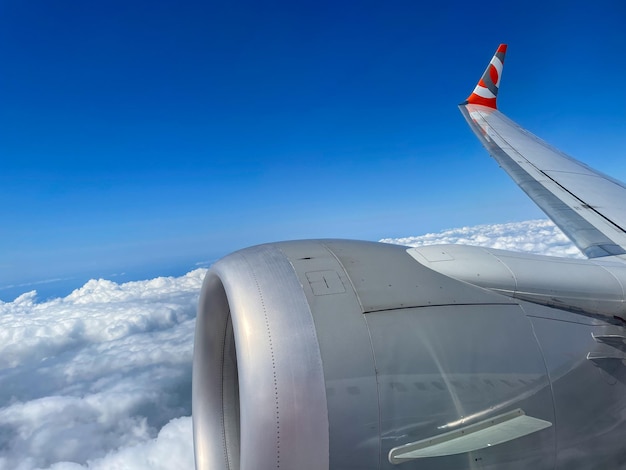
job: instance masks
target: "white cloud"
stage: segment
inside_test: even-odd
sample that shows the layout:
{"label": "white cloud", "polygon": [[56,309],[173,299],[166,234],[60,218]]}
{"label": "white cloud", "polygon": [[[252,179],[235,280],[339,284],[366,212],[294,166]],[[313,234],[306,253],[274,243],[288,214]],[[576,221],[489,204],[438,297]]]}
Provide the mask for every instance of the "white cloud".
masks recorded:
{"label": "white cloud", "polygon": [[[110,470],[145,469],[158,470],[181,469],[194,469],[192,442],[192,425],[190,417],[181,417],[172,420],[162,428],[156,439],[149,439],[137,444],[132,444],[111,452],[101,459],[89,461],[88,468],[94,470]],[[63,462],[52,465],[49,470],[84,470],[84,467],[73,463]]]}
{"label": "white cloud", "polygon": [[[35,291],[21,295],[14,302],[0,303],[0,470],[43,468],[143,468],[186,468],[179,465],[162,466],[150,463],[150,458],[164,465],[174,459],[193,468],[193,455],[189,416],[191,411],[190,394],[194,323],[198,293],[206,270],[198,269],[178,278],[164,278],[119,284],[104,280],[92,280],[66,297],[37,304]],[[169,459],[160,458],[172,446],[185,449]],[[133,448],[141,454],[123,464],[117,464],[132,453]],[[173,429],[182,434],[172,438]]]}
{"label": "white cloud", "polygon": [[414,247],[438,244],[457,244],[481,246],[506,250],[522,251],[538,254],[567,257],[585,258],[580,252],[559,229],[550,220],[532,220],[530,221],[476,226],[451,229],[436,233],[429,233],[424,235],[401,238],[388,238],[380,240],[381,242],[405,245]]}
{"label": "white cloud", "polygon": [[[191,370],[196,303],[206,269],[197,269],[182,277],[157,279],[119,284],[106,280],[92,280],[64,298],[38,302],[34,291],[23,294],[12,302],[0,303],[0,470],[170,469],[193,468],[193,451],[191,424]],[[468,227],[414,237],[383,241],[417,246],[438,243],[462,243],[566,256],[580,256],[577,251],[551,223],[546,221],[531,221],[519,223]]]}

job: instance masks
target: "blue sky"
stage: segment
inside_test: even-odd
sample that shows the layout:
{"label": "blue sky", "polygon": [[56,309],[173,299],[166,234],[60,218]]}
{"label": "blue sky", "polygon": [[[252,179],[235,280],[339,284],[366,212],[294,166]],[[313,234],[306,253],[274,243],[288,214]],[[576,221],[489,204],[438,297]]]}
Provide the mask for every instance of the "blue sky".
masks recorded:
{"label": "blue sky", "polygon": [[415,235],[461,225],[518,221],[542,215],[488,156],[466,126],[456,106],[470,93],[499,43],[509,43],[499,101],[501,111],[568,153],[620,179],[626,180],[626,7],[620,2],[518,2],[488,6],[473,2],[277,2],[33,1],[5,0],[0,3],[0,273],[0,300],[9,300],[31,288],[54,294],[42,281],[65,278],[63,288],[78,287],[89,277],[130,279],[182,273],[244,246],[282,239],[324,237],[375,239]]}

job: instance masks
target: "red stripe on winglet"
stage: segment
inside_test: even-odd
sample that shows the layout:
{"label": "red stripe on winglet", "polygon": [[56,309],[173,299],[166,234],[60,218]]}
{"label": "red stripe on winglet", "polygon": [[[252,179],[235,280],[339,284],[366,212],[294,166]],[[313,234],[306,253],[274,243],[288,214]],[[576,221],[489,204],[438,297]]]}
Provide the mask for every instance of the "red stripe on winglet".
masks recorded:
{"label": "red stripe on winglet", "polygon": [[467,100],[468,103],[472,104],[476,104],[486,106],[495,109],[497,109],[496,103],[496,99],[494,98],[485,98],[478,95],[474,93],[473,92]]}
{"label": "red stripe on winglet", "polygon": [[506,53],[507,47],[507,45],[505,44],[500,44],[497,50],[498,54],[499,52]]}
{"label": "red stripe on winglet", "polygon": [[492,65],[490,65],[489,68],[489,74],[491,79],[494,84],[497,84],[498,80],[498,73],[496,68]]}

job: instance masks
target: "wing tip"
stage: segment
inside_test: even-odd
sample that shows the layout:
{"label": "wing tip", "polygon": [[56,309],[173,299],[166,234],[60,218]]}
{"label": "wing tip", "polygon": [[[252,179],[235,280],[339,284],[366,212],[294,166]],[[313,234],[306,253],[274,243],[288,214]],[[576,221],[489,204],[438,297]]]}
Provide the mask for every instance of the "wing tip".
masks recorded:
{"label": "wing tip", "polygon": [[499,45],[494,55],[478,83],[466,101],[460,104],[477,104],[489,107],[493,109],[497,109],[497,97],[503,68],[504,60],[508,45],[503,43]]}

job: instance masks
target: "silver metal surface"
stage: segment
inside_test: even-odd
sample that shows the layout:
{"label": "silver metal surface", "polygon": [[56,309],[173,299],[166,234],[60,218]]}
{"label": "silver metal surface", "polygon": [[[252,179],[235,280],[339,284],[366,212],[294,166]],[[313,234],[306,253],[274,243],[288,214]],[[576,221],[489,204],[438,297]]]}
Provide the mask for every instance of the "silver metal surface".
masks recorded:
{"label": "silver metal surface", "polygon": [[[205,470],[234,469],[252,470],[267,468],[328,469],[328,419],[324,381],[318,343],[309,307],[293,268],[279,248],[268,245],[248,249],[231,255],[216,264],[206,278],[198,314],[194,360],[193,415],[196,468]],[[236,350],[236,367],[228,362],[228,352],[234,342]],[[238,396],[232,392],[235,387],[230,378],[237,375]],[[230,340],[227,325],[232,319],[233,333]],[[238,418],[241,427],[235,426]]]}
{"label": "silver metal surface", "polygon": [[588,258],[625,254],[626,244],[626,211],[622,203],[626,198],[626,187],[620,182],[588,167],[556,149],[524,129],[497,110],[478,105],[459,105],[461,112],[475,134],[491,155],[509,175],[546,214],[553,220]]}
{"label": "silver metal surface", "polygon": [[407,256],[402,247],[391,245],[383,245],[370,242],[344,241],[325,241],[325,246],[329,249],[341,264],[353,287],[358,296],[364,313],[413,307],[458,304],[495,303],[513,303],[507,298],[477,289],[416,265],[411,258]]}
{"label": "silver metal surface", "polygon": [[[593,339],[624,337],[624,329],[609,318],[588,317],[506,296],[434,271],[408,254],[405,247],[365,242],[314,240],[261,246],[231,255],[218,263],[207,275],[200,305],[194,361],[194,434],[198,469],[275,469],[279,468],[394,469],[387,456],[392,448],[451,432],[520,408],[533,417],[555,425],[498,445],[459,454],[402,462],[401,467],[409,470],[460,468],[513,469],[589,468],[591,462],[602,461],[606,468],[618,468],[626,458],[621,437],[626,431],[624,364],[588,359],[615,355],[615,345]],[[457,255],[444,250],[427,256],[445,262]],[[458,260],[469,273],[475,260]],[[280,371],[275,382],[274,365]]]}
{"label": "silver metal surface", "polygon": [[602,258],[595,260],[569,259],[512,252],[473,246],[451,245],[441,245],[412,248],[407,250],[410,255],[422,264],[444,275],[509,296],[537,303],[589,314],[626,318],[626,264]]}
{"label": "silver metal surface", "polygon": [[530,303],[524,303],[523,308],[532,324],[534,332],[541,347],[542,353],[550,378],[555,407],[556,444],[557,468],[568,469],[626,469],[626,450],[623,444],[626,433],[626,366],[611,360],[609,364],[598,365],[586,359],[589,352],[608,353],[613,347],[595,341],[591,333],[602,335],[624,334],[623,326],[599,322],[595,326],[577,322],[576,315]]}
{"label": "silver metal surface", "polygon": [[[521,407],[530,415],[551,422],[555,419],[548,374],[530,323],[518,305],[456,305],[395,310],[367,315],[377,364],[383,452],[387,454],[392,448],[447,432]],[[546,469],[554,458],[555,429],[551,428],[517,441],[475,453],[495,468],[514,462],[521,467],[541,459]],[[441,457],[425,468],[467,468],[468,454]],[[392,468],[388,462],[379,468]],[[425,465],[414,463],[415,468]]]}
{"label": "silver metal surface", "polygon": [[[353,282],[329,246],[333,241],[311,241],[281,243],[281,250],[287,254],[300,279],[314,318],[324,369],[328,410],[330,447],[329,468],[363,470],[376,469],[381,458],[379,441],[380,432],[377,387],[375,369],[369,333],[359,299],[353,287]],[[317,295],[315,283],[310,282],[310,273],[334,271],[345,288],[345,292],[337,292],[330,295]],[[354,250],[364,253],[369,251],[367,247],[379,246],[371,243],[348,242]]]}
{"label": "silver metal surface", "polygon": [[552,426],[551,422],[527,416],[521,408],[451,431],[426,438],[419,441],[392,448],[389,453],[389,461],[393,464],[398,464],[415,459],[433,457],[440,457],[471,452],[497,445],[517,439]]}

